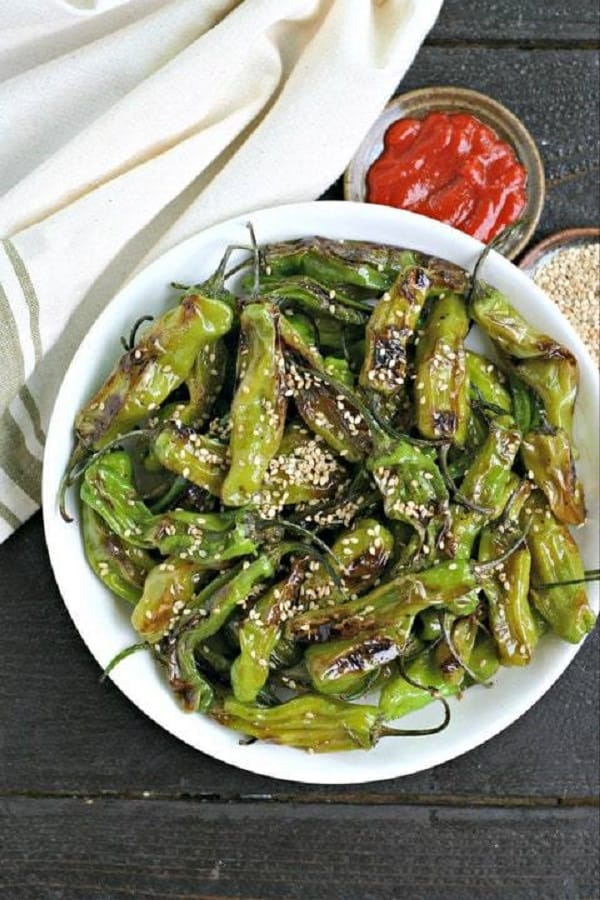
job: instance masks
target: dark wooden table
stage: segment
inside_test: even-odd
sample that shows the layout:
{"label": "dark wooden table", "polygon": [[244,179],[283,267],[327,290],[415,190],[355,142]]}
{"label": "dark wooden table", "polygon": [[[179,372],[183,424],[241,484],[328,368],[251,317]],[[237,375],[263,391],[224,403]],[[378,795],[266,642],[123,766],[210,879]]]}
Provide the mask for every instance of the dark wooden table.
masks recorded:
{"label": "dark wooden table", "polygon": [[[0,549],[0,634],[3,642],[0,687],[0,888],[2,898],[110,898],[123,896],[169,898],[372,898],[598,898],[598,632],[591,636],[559,683],[522,719],[486,745],[439,768],[403,779],[348,788],[327,788],[275,781],[233,769],[186,747],[150,722],[110,684],[99,685],[98,669],[72,625],[53,580],[44,543],[41,518],[38,514]],[[563,227],[598,224],[598,9],[596,0],[447,0],[439,22],[401,87],[454,83],[481,90],[507,104],[530,128],[544,156],[548,183],[547,201],[538,237]],[[327,195],[341,197],[339,182]]]}

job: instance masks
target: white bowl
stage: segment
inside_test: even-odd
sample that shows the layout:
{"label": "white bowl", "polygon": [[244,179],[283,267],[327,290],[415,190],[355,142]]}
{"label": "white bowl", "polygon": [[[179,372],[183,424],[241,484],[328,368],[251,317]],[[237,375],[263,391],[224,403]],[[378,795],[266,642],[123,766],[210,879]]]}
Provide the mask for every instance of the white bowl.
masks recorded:
{"label": "white bowl", "polygon": [[[104,667],[118,651],[135,641],[126,604],[113,597],[96,578],[85,560],[78,521],[67,525],[58,514],[57,501],[59,483],[71,450],[73,417],[105,377],[119,353],[119,338],[141,314],[162,312],[172,293],[168,286],[173,280],[192,284],[213,272],[227,243],[247,242],[246,222],[252,220],[260,243],[317,234],[338,238],[371,240],[403,246],[444,257],[466,268],[472,267],[483,246],[463,233],[423,216],[378,205],[343,202],[310,202],[263,210],[216,225],[180,244],[137,275],[109,304],[86,336],[67,371],[54,408],[45,451],[43,483],[44,525],[52,566],[65,603],[76,626],[98,663]],[[112,678],[125,695],[159,725],[192,746],[220,760],[257,773],[288,780],[327,784],[360,783],[406,775],[443,763],[483,743],[515,721],[545,693],[573,659],[579,648],[548,635],[542,639],[528,668],[501,669],[491,690],[478,686],[469,689],[460,701],[452,701],[452,720],[446,731],[430,737],[384,738],[374,750],[318,755],[261,743],[241,747],[236,734],[201,715],[187,715],[179,709],[160,667],[145,653],[133,655],[116,668]],[[568,346],[579,360],[581,383],[575,419],[575,435],[580,452],[579,471],[585,485],[590,516],[587,525],[575,532],[587,567],[597,566],[598,528],[598,414],[599,396],[597,372],[580,339],[558,310],[521,270],[496,253],[491,253],[484,270],[484,278],[499,288],[531,322]],[[440,709],[434,704],[402,721],[419,728],[439,721]],[[598,585],[589,590],[593,607],[598,610]],[[76,497],[68,498],[71,511],[76,508]]]}

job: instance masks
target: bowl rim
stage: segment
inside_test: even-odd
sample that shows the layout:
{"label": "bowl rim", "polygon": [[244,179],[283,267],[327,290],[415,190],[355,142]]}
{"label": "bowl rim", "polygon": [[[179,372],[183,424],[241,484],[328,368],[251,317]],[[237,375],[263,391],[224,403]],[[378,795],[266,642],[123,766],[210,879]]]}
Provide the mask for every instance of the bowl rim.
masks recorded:
{"label": "bowl rim", "polygon": [[584,226],[564,229],[555,232],[533,245],[519,261],[519,268],[532,276],[547,255],[565,247],[575,244],[586,242],[600,242],[600,226]]}
{"label": "bowl rim", "polygon": [[[414,105],[416,109],[422,104],[423,113],[439,108],[444,109],[443,101],[460,109],[460,100],[471,101],[471,114],[483,108],[481,115],[485,118],[485,107],[489,108],[507,122],[506,134],[500,136],[509,142],[528,174],[528,180],[532,180],[536,187],[537,202],[532,206],[526,227],[517,232],[507,242],[503,255],[512,261],[524,250],[532,237],[539,222],[545,201],[546,185],[544,164],[536,142],[524,122],[506,106],[494,98],[472,88],[448,85],[434,85],[410,90],[395,96],[386,104],[370,127],[346,168],[343,177],[343,191],[345,200],[353,202],[368,202],[357,197],[352,187],[352,182],[357,175],[355,171],[359,154],[375,140],[381,121],[386,118],[390,110]],[[519,140],[527,149],[533,161],[530,166],[520,154],[513,135],[517,135]],[[416,115],[410,108],[405,114]],[[442,106],[438,101],[439,97],[442,101]]]}
{"label": "bowl rim", "polygon": [[[436,231],[430,242],[454,245],[450,256],[476,258],[484,246],[471,237],[444,224],[410,212],[382,206],[340,201],[312,201],[267,208],[233,217],[196,234],[166,252],[140,271],[113,296],[79,345],[65,373],[54,406],[48,430],[42,484],[44,529],[51,563],[64,602],[79,635],[101,667],[123,646],[121,633],[118,644],[107,642],[96,621],[81,623],[82,610],[90,617],[89,596],[82,594],[79,582],[74,579],[73,567],[89,579],[91,575],[81,547],[79,530],[66,532],[69,527],[60,519],[57,509],[57,489],[71,443],[71,423],[78,392],[91,390],[85,384],[90,358],[95,358],[90,384],[99,379],[105,361],[90,355],[95,342],[118,339],[120,315],[135,316],[138,306],[148,302],[148,281],[161,296],[161,287],[177,275],[184,259],[197,261],[198,243],[208,244],[218,236],[220,252],[223,246],[221,232],[244,227],[250,219],[260,228],[305,234],[336,229],[339,237],[355,237],[344,232],[371,227],[376,230],[405,231],[401,238],[417,247],[421,235]],[[376,755],[380,745],[374,751],[309,756],[295,749],[255,743],[250,753],[240,753],[232,732],[205,718],[194,732],[183,723],[199,720],[185,715],[176,706],[161,673],[153,671],[150,658],[135,653],[109,676],[113,682],[138,709],[176,738],[221,761],[255,773],[284,780],[317,784],[354,784],[400,777],[437,766],[476,748],[512,724],[541,698],[568,666],[582,645],[567,645],[549,638],[529,690],[511,691],[508,705],[500,700],[511,682],[510,670],[504,669],[504,692],[496,695],[493,711],[486,700],[491,719],[485,726],[476,721],[476,738],[469,727],[430,746],[428,753],[415,752],[408,763],[397,753],[392,760]],[[561,338],[574,350],[581,363],[586,391],[594,402],[594,419],[599,393],[597,371],[581,339],[562,314],[549,310],[551,318],[562,326]],[[493,278],[516,280],[527,294],[539,298],[538,319],[548,299],[527,276],[501,255],[492,250],[486,264],[499,272]],[[110,617],[116,616],[117,604],[104,588]],[[469,691],[474,703],[488,692],[476,686]],[[66,434],[62,420],[68,413],[69,430]],[[166,268],[160,277],[160,285],[156,285],[156,273]],[[72,536],[78,537],[74,559]],[[546,670],[543,665],[548,654],[551,663]],[[312,220],[318,210],[318,229]],[[458,722],[463,712],[457,707]],[[127,624],[127,638],[132,637]]]}

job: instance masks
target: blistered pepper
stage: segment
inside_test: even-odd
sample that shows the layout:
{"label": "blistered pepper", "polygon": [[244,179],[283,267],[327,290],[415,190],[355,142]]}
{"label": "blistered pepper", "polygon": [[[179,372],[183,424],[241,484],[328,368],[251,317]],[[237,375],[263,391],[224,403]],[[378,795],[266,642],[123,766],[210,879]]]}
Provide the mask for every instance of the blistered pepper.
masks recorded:
{"label": "blistered pepper", "polygon": [[584,568],[577,545],[566,526],[556,519],[541,492],[535,491],[521,512],[521,526],[527,529],[527,545],[531,554],[531,599],[535,607],[562,639],[577,644],[593,628],[596,617],[588,602],[585,584],[561,584],[561,582],[581,581],[584,577]]}
{"label": "blistered pepper", "polygon": [[269,674],[269,660],[281,637],[283,623],[289,614],[298,596],[304,573],[305,564],[299,561],[293,565],[288,576],[271,587],[266,592],[254,605],[241,625],[238,633],[240,653],[231,667],[231,683],[235,698],[243,702],[252,702],[265,684]]}
{"label": "blistered pepper", "polygon": [[511,418],[507,416],[494,419],[490,424],[488,436],[469,467],[460,486],[460,505],[453,505],[450,529],[444,538],[445,552],[456,557],[469,557],[477,535],[484,524],[498,517],[502,512],[512,489],[515,477],[511,470],[520,445],[520,435]]}
{"label": "blistered pepper", "polygon": [[[483,586],[489,609],[489,624],[502,664],[510,666],[529,664],[539,636],[538,629],[529,602],[531,555],[528,547],[524,545],[517,548],[500,567],[490,573],[484,582]],[[479,546],[479,561],[486,561],[499,556],[513,543],[518,529],[518,519],[521,508],[528,501],[529,489],[527,482],[523,482],[505,515],[502,523],[484,528],[481,534]]]}
{"label": "blistered pepper", "polygon": [[163,555],[178,555],[197,562],[204,568],[220,568],[224,561],[252,553],[257,549],[261,537],[250,520],[241,513],[198,513],[181,510],[173,510],[153,515],[138,495],[134,484],[131,458],[125,451],[111,451],[100,456],[88,466],[81,487],[81,499],[94,509],[120,538],[138,547],[158,549]]}
{"label": "blistered pepper", "polygon": [[563,428],[571,438],[573,413],[578,383],[577,363],[571,351],[548,336],[538,331],[526,321],[500,292],[491,288],[483,287],[474,292],[471,307],[471,313],[474,319],[500,349],[514,360],[514,373],[542,399],[549,423],[556,428]]}
{"label": "blistered pepper", "polygon": [[399,575],[357,599],[333,606],[316,609],[295,616],[289,621],[287,631],[298,639],[307,640],[327,640],[334,636],[351,636],[368,629],[393,625],[407,616],[412,616],[432,606],[443,607],[457,615],[467,615],[473,612],[477,605],[477,597],[472,593],[481,586],[481,579],[478,567],[467,560],[458,560],[439,564],[431,568]]}
{"label": "blistered pepper", "polygon": [[151,644],[159,642],[175,623],[179,613],[185,610],[193,595],[200,571],[198,566],[192,562],[173,557],[169,557],[151,570],[146,578],[143,592],[132,613],[131,620],[133,626],[141,637]]}
{"label": "blistered pepper", "polygon": [[358,381],[363,388],[372,390],[387,397],[397,395],[403,388],[407,375],[407,349],[414,336],[415,330],[430,287],[430,281],[425,268],[412,267],[400,274],[391,288],[380,297],[366,326],[365,356]]}
{"label": "blistered pepper", "polygon": [[228,468],[228,446],[190,426],[177,424],[173,422],[162,427],[153,444],[154,455],[164,468],[181,476],[214,495],[219,497]]}
{"label": "blistered pepper", "polygon": [[315,279],[322,284],[337,288],[342,284],[379,291],[384,291],[390,287],[399,271],[415,258],[413,252],[390,246],[359,241],[337,240],[318,237],[313,237],[277,244],[269,244],[262,248],[265,275],[276,277],[303,274]]}
{"label": "blistered pepper", "polygon": [[385,515],[390,519],[405,522],[415,529],[421,542],[424,542],[427,529],[433,527],[436,536],[443,526],[447,514],[449,494],[443,478],[432,456],[407,439],[386,442],[388,447],[374,453],[367,459],[367,469],[371,471],[383,498]]}
{"label": "blistered pepper", "polygon": [[230,468],[223,484],[221,495],[224,503],[231,506],[243,506],[260,489],[269,462],[277,452],[284,430],[286,410],[284,379],[284,363],[279,330],[279,314],[270,304],[254,303],[245,307],[240,317],[241,345],[239,356],[241,367],[239,382],[231,407]]}
{"label": "blistered pepper", "polygon": [[414,391],[417,427],[425,438],[443,441],[463,446],[466,439],[469,414],[469,383],[464,345],[464,340],[470,327],[464,300],[460,295],[450,292],[441,295],[435,302],[426,321],[416,349]]}
{"label": "blistered pepper", "polygon": [[[435,660],[431,651],[427,651],[406,666],[406,674],[410,680],[400,674],[390,679],[382,688],[379,705],[385,721],[394,720],[426,706],[438,697],[450,697],[460,692],[463,683],[445,679],[441,669]],[[479,681],[488,681],[498,669],[499,663],[491,637],[486,635],[477,639],[469,658],[469,669],[476,674]]]}
{"label": "blistered pepper", "polygon": [[506,378],[497,367],[485,357],[471,351],[467,351],[466,360],[471,399],[476,403],[482,403],[498,414],[512,414],[512,401],[511,396],[505,385]]}
{"label": "blistered pepper", "polygon": [[[411,617],[406,617],[393,626],[380,630],[364,632],[352,637],[309,646],[305,654],[305,665],[313,688],[321,694],[343,696],[349,699],[358,695],[369,688],[382,667],[390,663],[402,653],[407,653],[412,623]],[[412,644],[417,645],[413,639]]]}
{"label": "blistered pepper", "polygon": [[134,546],[111,531],[102,518],[84,503],[81,512],[84,547],[86,557],[93,570],[102,582],[113,592],[130,603],[135,604],[141,596],[147,574],[155,566],[155,561],[146,550]]}
{"label": "blistered pepper", "polygon": [[530,431],[524,436],[520,450],[521,458],[529,476],[544,493],[552,511],[559,521],[569,525],[579,525],[585,521],[586,514],[583,488],[576,472],[571,444],[565,430],[546,426]]}
{"label": "blistered pepper", "polygon": [[154,322],[137,344],[123,355],[116,367],[92,399],[78,414],[75,421],[75,430],[80,445],[85,448],[100,448],[141,422],[162,404],[169,394],[189,376],[201,348],[216,341],[230,329],[233,319],[231,310],[225,302],[197,293],[183,295],[178,306],[169,310]]}

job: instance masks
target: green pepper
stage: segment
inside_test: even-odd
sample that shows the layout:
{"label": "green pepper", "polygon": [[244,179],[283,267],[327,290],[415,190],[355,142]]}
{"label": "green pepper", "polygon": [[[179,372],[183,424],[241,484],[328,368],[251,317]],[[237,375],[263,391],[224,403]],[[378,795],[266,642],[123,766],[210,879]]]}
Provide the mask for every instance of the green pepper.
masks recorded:
{"label": "green pepper", "polygon": [[230,506],[241,506],[248,502],[260,488],[269,463],[277,451],[283,434],[286,411],[284,384],[284,363],[279,330],[279,315],[273,307],[267,304],[255,303],[245,307],[240,317],[241,367],[239,384],[231,406],[231,418],[232,426],[230,446],[231,465],[222,487],[222,502]]}
{"label": "green pepper", "polygon": [[372,473],[383,498],[385,515],[389,518],[407,523],[416,530],[423,542],[427,526],[434,525],[436,533],[442,528],[447,512],[449,495],[440,471],[429,453],[425,452],[408,439],[388,442],[389,450],[380,452],[375,451],[367,461],[367,468]]}
{"label": "green pepper", "polygon": [[543,401],[549,423],[557,428],[562,428],[571,436],[572,419],[578,382],[577,363],[571,351],[548,336],[536,330],[522,317],[499,291],[485,286],[474,292],[471,307],[471,313],[474,319],[500,349],[515,361],[514,370],[519,379],[533,389]]}
{"label": "green pepper", "polygon": [[102,518],[94,512],[92,508],[84,503],[81,510],[84,546],[86,557],[96,575],[113,592],[130,603],[135,604],[141,596],[146,576],[155,564],[153,558],[144,550],[130,544],[111,531]]}
{"label": "green pepper", "polygon": [[154,455],[164,468],[181,476],[214,495],[219,497],[228,467],[228,446],[204,434],[192,427],[173,423],[163,426],[153,444]]}
{"label": "green pepper", "polygon": [[99,449],[122,434],[128,432],[160,406],[170,393],[189,376],[201,348],[216,341],[230,329],[232,324],[232,311],[223,301],[197,293],[183,295],[178,306],[168,311],[155,321],[135,347],[126,352],[108,378],[92,399],[76,416],[75,431],[81,447]]}
{"label": "green pepper", "polygon": [[311,433],[302,425],[292,424],[286,429],[277,453],[270,462],[264,477],[262,489],[258,491],[253,500],[260,508],[279,509],[286,505],[296,505],[304,503],[315,504],[336,495],[337,491],[347,479],[346,469],[321,438]]}
{"label": "green pepper", "polygon": [[405,617],[393,626],[381,630],[362,632],[352,637],[309,646],[306,651],[304,660],[307,671],[314,689],[321,694],[343,696],[349,699],[369,688],[373,681],[373,677],[385,666],[390,663],[406,650],[412,625],[412,617]]}
{"label": "green pepper", "polygon": [[347,360],[329,355],[324,358],[324,370],[335,379],[353,390],[355,383],[354,375]]}
{"label": "green pepper", "polygon": [[464,345],[464,340],[469,330],[469,322],[463,298],[452,292],[438,296],[426,321],[416,349],[414,395],[415,399],[417,428],[425,438],[444,441],[463,446],[466,439],[469,414],[469,384]]}
{"label": "green pepper", "polygon": [[480,283],[472,295],[470,313],[476,322],[491,339],[504,353],[521,360],[541,357],[552,358],[569,358],[573,355],[555,340],[534,328],[512,305],[501,292],[487,285]]}
{"label": "green pepper", "polygon": [[403,388],[407,375],[407,351],[409,343],[413,338],[420,314],[425,302],[430,283],[427,273],[423,268],[413,267],[401,273],[389,291],[385,292],[377,303],[366,327],[366,337],[365,356],[359,378],[360,385],[388,397],[398,394]]}
{"label": "green pepper", "polygon": [[205,423],[211,411],[215,401],[223,386],[227,363],[227,349],[224,341],[220,339],[212,343],[204,345],[200,348],[189,376],[186,381],[189,394],[189,400],[177,417],[182,423],[196,425]]}
{"label": "green pepper", "polygon": [[363,325],[368,317],[369,309],[367,305],[348,296],[337,289],[323,285],[313,278],[302,276],[293,276],[282,279],[271,278],[263,276],[260,281],[261,298],[282,307],[292,307],[310,314],[323,316],[350,324]]}
{"label": "green pepper", "polygon": [[512,414],[512,404],[511,395],[504,385],[506,380],[501,371],[485,357],[471,351],[467,351],[466,356],[467,373],[469,379],[470,391],[472,400],[481,402],[493,408],[496,412],[501,410],[508,414]]}
{"label": "green pepper", "polygon": [[252,553],[257,549],[260,537],[249,519],[241,513],[209,513],[201,514],[180,510],[171,510],[154,516],[138,495],[133,480],[132,460],[125,451],[111,451],[99,456],[87,468],[81,488],[81,499],[94,509],[120,538],[138,547],[158,549],[163,555],[176,555],[195,561],[204,568],[220,568],[224,561]]}
{"label": "green pepper", "polygon": [[186,611],[187,605],[191,601],[199,574],[199,567],[192,562],[170,557],[152,569],[146,577],[143,593],[132,612],[131,623],[140,636],[149,643],[154,644],[160,641],[175,625],[179,614]]}
{"label": "green pepper", "polygon": [[593,628],[596,617],[588,602],[585,584],[561,584],[565,582],[581,581],[584,577],[584,569],[577,545],[566,526],[559,522],[552,513],[542,493],[535,491],[521,513],[522,528],[527,528],[527,545],[531,554],[531,589],[530,596],[534,606],[562,639],[577,644]]}
{"label": "green pepper", "polygon": [[327,640],[331,636],[351,636],[365,630],[393,625],[403,617],[415,615],[431,606],[443,607],[457,615],[467,615],[473,612],[477,605],[477,597],[471,595],[481,586],[481,578],[477,568],[466,559],[436,564],[431,568],[399,575],[375,588],[360,598],[336,605],[308,611],[295,616],[288,622],[287,632],[301,640]]}
{"label": "green pepper", "polygon": [[240,653],[231,667],[231,684],[236,699],[245,702],[252,702],[265,684],[269,673],[269,660],[281,637],[283,624],[298,596],[304,573],[305,563],[295,563],[288,576],[267,590],[249,612],[239,629],[239,639]]}
{"label": "green pepper", "polygon": [[505,416],[491,421],[487,439],[477,453],[460,486],[460,500],[463,506],[453,505],[450,530],[444,537],[445,549],[451,556],[469,557],[478,533],[483,525],[501,515],[514,484],[513,464],[520,445],[520,435],[511,417]]}
{"label": "green pepper", "polygon": [[585,521],[586,513],[582,484],[577,477],[570,440],[564,430],[550,427],[543,427],[529,432],[523,438],[520,452],[521,458],[529,476],[544,493],[555,516],[562,522],[569,525],[579,525]]}
{"label": "green pepper", "polygon": [[351,703],[336,699],[306,694],[269,709],[242,703],[232,697],[226,697],[222,704],[211,710],[211,714],[218,722],[252,737],[271,742],[295,747],[313,752],[332,752],[356,749],[368,749],[376,744],[378,739],[385,731],[381,724],[381,714],[377,707]]}
{"label": "green pepper", "polygon": [[398,271],[415,260],[416,256],[413,252],[389,246],[349,240],[333,240],[315,237],[282,243],[267,245],[261,249],[265,264],[264,275],[278,278],[301,274],[311,277],[320,283],[337,289],[341,285],[350,285],[382,292],[391,286]]}
{"label": "green pepper", "polygon": [[353,400],[352,392],[323,373],[314,372],[289,365],[287,379],[288,393],[293,396],[300,416],[312,431],[319,436],[342,457],[351,462],[357,462],[365,457],[371,446],[371,437],[368,426],[359,408]]}
{"label": "green pepper", "polygon": [[225,580],[220,580],[216,589],[205,589],[200,603],[188,614],[184,614],[171,638],[170,661],[170,681],[181,698],[187,711],[204,710],[212,703],[214,696],[206,692],[206,680],[198,671],[195,656],[196,649],[208,638],[217,633],[237,606],[247,603],[251,591],[261,582],[272,577],[275,571],[273,555],[263,554],[253,561],[246,563]]}
{"label": "green pepper", "polygon": [[[351,594],[362,594],[372,586],[382,574],[390,559],[394,544],[393,537],[387,529],[374,519],[364,518],[355,521],[351,528],[344,530],[332,545],[331,552],[337,561],[345,590]],[[341,596],[330,575],[318,561],[311,561],[307,575],[301,589],[301,598],[305,605],[318,604],[316,605],[330,604],[339,600]]]}
{"label": "green pepper", "polygon": [[458,618],[447,613],[442,613],[443,631],[444,637],[432,651],[435,661],[439,667],[443,678],[445,682],[459,686],[463,683],[466,670],[465,666],[469,663],[479,626],[476,616],[472,615]]}
{"label": "green pepper", "polygon": [[[385,721],[394,720],[426,706],[438,697],[448,697],[460,693],[462,682],[447,680],[435,659],[432,651],[426,651],[406,666],[406,674],[410,681],[401,674],[390,679],[383,687],[379,703]],[[488,681],[498,668],[498,660],[491,637],[485,636],[477,639],[469,658],[469,669],[476,674],[481,681]]]}
{"label": "green pepper", "polygon": [[[485,580],[483,585],[489,608],[489,624],[502,664],[508,666],[529,664],[538,639],[538,631],[529,603],[531,556],[528,546],[523,546],[516,549],[506,561]],[[488,527],[482,531],[479,547],[479,560],[485,561],[499,556],[515,539],[508,520],[503,527]]]}

